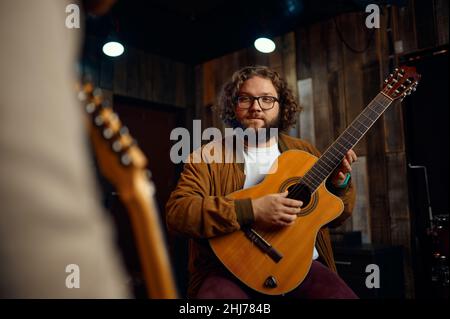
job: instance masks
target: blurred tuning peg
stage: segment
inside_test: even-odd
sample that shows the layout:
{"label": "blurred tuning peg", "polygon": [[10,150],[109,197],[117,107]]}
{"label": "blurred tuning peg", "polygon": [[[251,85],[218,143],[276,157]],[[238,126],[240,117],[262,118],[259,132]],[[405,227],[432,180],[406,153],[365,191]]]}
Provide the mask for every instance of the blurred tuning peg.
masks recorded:
{"label": "blurred tuning peg", "polygon": [[131,161],[131,157],[126,153],[121,156],[121,163],[126,166],[130,165],[132,160]]}
{"label": "blurred tuning peg", "polygon": [[115,140],[112,145],[112,147],[113,151],[117,152],[117,153],[121,151],[123,148],[123,146],[121,142],[119,141],[121,140]]}
{"label": "blurred tuning peg", "polygon": [[104,120],[103,116],[99,114],[99,115],[96,116],[94,120],[94,123],[98,126],[102,126],[104,124]]}
{"label": "blurred tuning peg", "polygon": [[95,104],[91,102],[92,103],[88,103],[85,108],[87,113],[92,114],[96,109],[96,108]]}
{"label": "blurred tuning peg", "polygon": [[103,131],[103,135],[105,139],[110,139],[113,135],[113,130],[110,128],[105,128]]}
{"label": "blurred tuning peg", "polygon": [[128,135],[129,133],[129,131],[127,127],[126,126],[122,126],[120,129],[119,134],[123,136],[124,135]]}

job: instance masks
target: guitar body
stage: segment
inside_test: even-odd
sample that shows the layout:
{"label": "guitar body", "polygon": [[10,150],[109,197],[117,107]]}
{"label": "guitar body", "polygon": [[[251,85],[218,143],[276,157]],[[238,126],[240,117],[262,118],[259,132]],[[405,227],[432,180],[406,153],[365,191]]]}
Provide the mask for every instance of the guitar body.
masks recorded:
{"label": "guitar body", "polygon": [[[244,231],[240,230],[230,234],[211,239],[210,244],[214,252],[228,270],[249,287],[261,293],[272,295],[277,295],[287,293],[300,285],[310,269],[317,234],[321,227],[339,216],[343,210],[343,203],[339,198],[329,192],[323,182],[311,196],[308,203],[304,202],[301,212],[293,225],[271,229],[263,229],[253,228],[262,238],[283,256],[277,261],[272,258],[249,239]],[[300,180],[317,161],[316,157],[306,152],[297,150],[290,150],[281,154],[278,158],[278,162],[272,166],[271,171],[261,183],[253,187],[235,192],[227,197],[237,199],[251,198],[255,199],[265,195],[283,192]],[[266,284],[270,277],[272,285]]]}

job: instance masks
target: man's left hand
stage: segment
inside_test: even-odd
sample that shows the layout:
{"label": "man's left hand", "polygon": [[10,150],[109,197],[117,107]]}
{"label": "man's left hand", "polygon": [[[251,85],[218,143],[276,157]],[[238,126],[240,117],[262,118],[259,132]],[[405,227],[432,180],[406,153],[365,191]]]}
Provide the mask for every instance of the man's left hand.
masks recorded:
{"label": "man's left hand", "polygon": [[352,163],[356,161],[357,159],[356,153],[352,150],[349,150],[346,154],[340,165],[338,166],[334,172],[331,177],[331,181],[333,185],[337,187],[343,184],[346,178],[347,173],[350,173],[352,169],[351,168]]}

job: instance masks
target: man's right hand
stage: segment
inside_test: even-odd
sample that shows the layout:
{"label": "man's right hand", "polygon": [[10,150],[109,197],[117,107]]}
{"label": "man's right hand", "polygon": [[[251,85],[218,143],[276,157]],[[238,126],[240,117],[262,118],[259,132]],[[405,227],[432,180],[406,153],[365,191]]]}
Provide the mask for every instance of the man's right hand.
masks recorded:
{"label": "man's right hand", "polygon": [[287,226],[293,224],[301,210],[300,208],[303,204],[302,202],[297,200],[286,198],[289,192],[287,191],[283,193],[273,194],[268,195],[252,200],[253,211],[256,226],[264,227],[275,226]]}

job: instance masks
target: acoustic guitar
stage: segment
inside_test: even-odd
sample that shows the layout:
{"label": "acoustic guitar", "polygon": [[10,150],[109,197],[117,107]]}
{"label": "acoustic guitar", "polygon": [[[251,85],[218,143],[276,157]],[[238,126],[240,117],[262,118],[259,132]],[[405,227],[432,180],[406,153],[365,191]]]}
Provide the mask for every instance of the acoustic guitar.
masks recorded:
{"label": "acoustic guitar", "polygon": [[101,90],[95,88],[88,82],[78,89],[78,99],[83,102],[86,111],[90,136],[101,172],[115,187],[122,202],[125,206],[129,214],[146,286],[149,298],[168,299],[177,298],[177,291],[158,213],[154,200],[154,186],[149,177],[149,173],[146,169],[147,163],[146,157],[138,147],[126,128],[122,124],[116,113],[106,103],[102,97]]}
{"label": "acoustic guitar", "polygon": [[348,150],[352,149],[376,121],[395,100],[402,99],[416,89],[420,78],[414,67],[403,67],[394,71],[384,82],[383,88],[379,93],[355,119],[351,124],[319,158],[301,150],[288,150],[279,156],[277,166],[272,166],[271,171],[260,184],[228,195],[231,199],[257,198],[270,194],[288,191],[288,198],[300,200],[304,203],[295,223],[287,227],[262,229],[248,227],[223,236],[219,236],[208,240],[215,254],[231,273],[249,287],[263,294],[276,295],[287,293],[301,284],[310,269],[317,234],[321,227],[332,221],[342,213],[344,205],[340,199],[328,191],[325,185],[327,179],[342,161]]}

